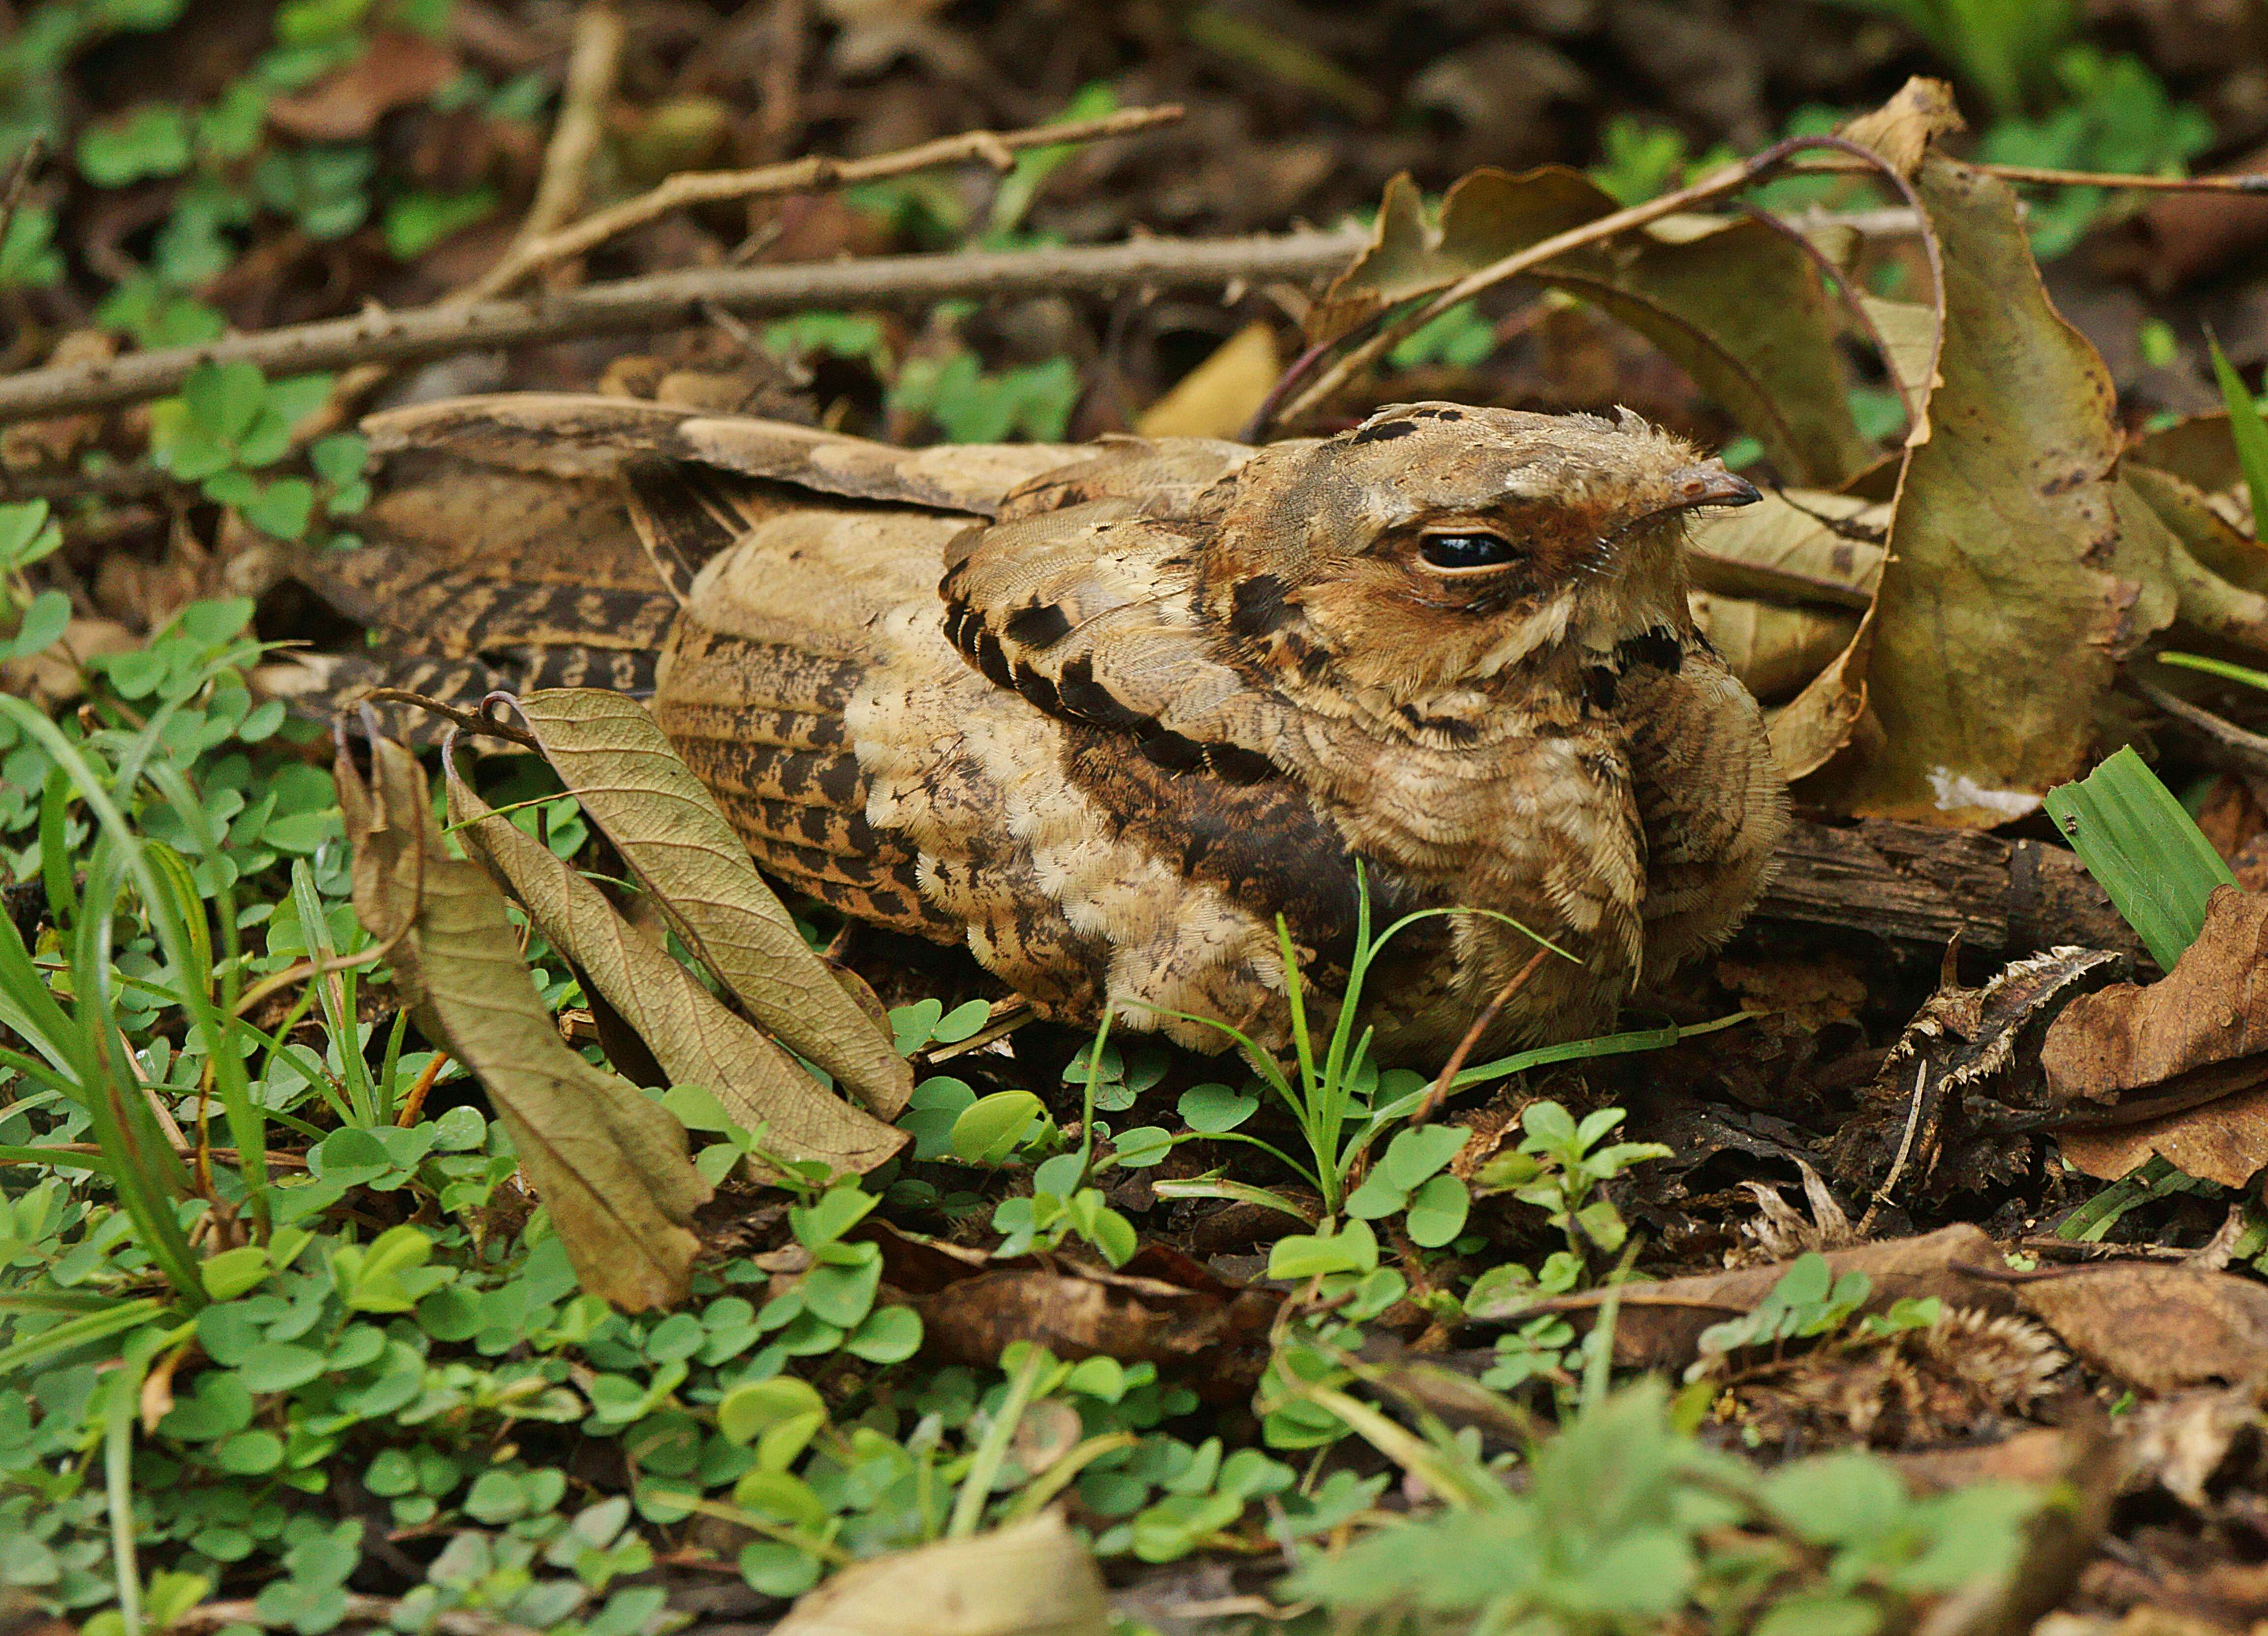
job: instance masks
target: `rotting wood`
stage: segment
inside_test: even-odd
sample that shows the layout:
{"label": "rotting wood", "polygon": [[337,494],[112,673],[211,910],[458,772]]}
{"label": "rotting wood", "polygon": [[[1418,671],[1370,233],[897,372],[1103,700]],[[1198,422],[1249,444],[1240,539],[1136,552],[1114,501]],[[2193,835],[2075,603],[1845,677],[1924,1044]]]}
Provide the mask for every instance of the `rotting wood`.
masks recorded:
{"label": "rotting wood", "polygon": [[1797,821],[1783,844],[1777,870],[1756,911],[1756,917],[1865,932],[1896,940],[1942,946],[1957,933],[1967,947],[2007,955],[2066,943],[2123,951],[2146,963],[2141,944],[2073,852],[2054,844],[1879,820],[1840,825]]}

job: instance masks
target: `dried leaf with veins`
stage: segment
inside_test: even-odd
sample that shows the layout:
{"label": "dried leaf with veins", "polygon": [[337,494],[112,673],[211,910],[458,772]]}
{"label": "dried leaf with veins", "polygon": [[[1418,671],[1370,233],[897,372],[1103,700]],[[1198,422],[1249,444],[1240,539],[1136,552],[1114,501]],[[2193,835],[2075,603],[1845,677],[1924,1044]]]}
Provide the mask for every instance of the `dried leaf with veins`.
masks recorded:
{"label": "dried leaf with veins", "polygon": [[903,1109],[911,1091],[911,1067],[804,940],[792,917],[756,872],[745,844],[644,708],[621,695],[586,689],[551,689],[531,693],[518,702],[520,713],[553,766],[700,959],[756,1019],[792,1049],[826,1070],[874,1114],[887,1118]]}
{"label": "dried leaf with veins", "polygon": [[[1820,486],[1837,485],[1868,464],[1873,455],[1852,418],[1835,344],[1845,318],[1814,252],[1797,236],[1752,217],[1673,217],[1615,241],[1557,257],[1535,271],[1535,282],[1580,296],[1657,343],[1762,441],[1780,471],[1796,482]],[[1516,175],[1487,168],[1462,178],[1444,198],[1438,224],[1428,221],[1414,185],[1404,176],[1388,183],[1371,244],[1319,302],[1308,324],[1310,341],[1341,336],[1385,306],[1435,292],[1510,254],[1615,212],[1616,202],[1577,173],[1553,166]]]}
{"label": "dried leaf with veins", "polygon": [[564,955],[645,1043],[672,1085],[697,1086],[711,1092],[736,1123],[762,1134],[766,1149],[793,1160],[821,1160],[840,1169],[870,1171],[903,1146],[906,1135],[828,1093],[782,1050],[721,1004],[660,946],[629,923],[579,872],[489,808],[457,773],[453,760],[448,768],[448,810],[469,851],[490,867],[526,910],[543,937]]}
{"label": "dried leaf with veins", "polygon": [[511,1136],[524,1174],[546,1206],[585,1289],[632,1311],[683,1301],[697,1242],[688,1224],[711,1192],[687,1160],[685,1133],[674,1117],[626,1081],[590,1065],[563,1043],[526,966],[502,896],[479,865],[449,857],[433,818],[423,773],[406,748],[380,737],[372,741],[372,776],[366,781],[348,754],[340,755],[335,771],[349,837],[354,844],[353,895],[357,917],[381,942],[400,935],[392,960],[422,1032],[475,1072]]}

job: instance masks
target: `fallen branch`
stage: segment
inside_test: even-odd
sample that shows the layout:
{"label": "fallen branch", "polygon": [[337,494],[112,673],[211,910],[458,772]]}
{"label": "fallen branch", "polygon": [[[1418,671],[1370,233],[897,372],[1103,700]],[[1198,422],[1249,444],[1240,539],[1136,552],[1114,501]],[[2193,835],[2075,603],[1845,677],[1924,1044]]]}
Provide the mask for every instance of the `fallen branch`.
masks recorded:
{"label": "fallen branch", "polygon": [[841,188],[974,159],[1006,170],[1020,150],[1098,141],[1171,122],[1183,114],[1179,106],[1124,109],[1100,117],[1005,133],[975,131],[939,139],[902,151],[851,161],[818,155],[740,172],[686,172],[671,176],[648,192],[558,229],[518,242],[496,266],[468,287],[460,300],[479,300],[504,293],[529,275],[545,267],[585,253],[607,240],[675,210],[697,204]]}
{"label": "fallen branch", "polygon": [[362,314],[66,367],[27,371],[0,378],[0,424],[147,401],[177,392],[193,369],[208,363],[250,362],[271,378],[381,362],[394,363],[586,336],[650,332],[703,322],[704,303],[742,316],[818,307],[925,303],[952,298],[1001,298],[1053,292],[1190,288],[1329,276],[1343,269],[1366,240],[1364,231],[1352,229],[1213,240],[1144,239],[1113,246],[930,254],[765,268],[697,269],[598,284],[567,292],[392,313],[372,306]]}
{"label": "fallen branch", "polygon": [[1756,910],[1756,918],[1849,930],[1940,948],[1957,933],[1968,947],[2008,957],[2066,943],[2119,950],[2144,958],[2139,940],[2072,851],[2051,844],[1879,820],[1867,820],[1842,826],[1798,821],[1782,844],[1771,881]]}

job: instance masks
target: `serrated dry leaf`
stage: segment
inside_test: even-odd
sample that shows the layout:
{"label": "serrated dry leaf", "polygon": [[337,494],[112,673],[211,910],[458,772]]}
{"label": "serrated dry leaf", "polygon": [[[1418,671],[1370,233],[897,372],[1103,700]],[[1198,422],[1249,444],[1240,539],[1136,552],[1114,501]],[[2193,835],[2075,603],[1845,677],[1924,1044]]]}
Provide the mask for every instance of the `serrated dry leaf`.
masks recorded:
{"label": "serrated dry leaf", "polygon": [[[1696,217],[1672,217],[1614,241],[1554,259],[1530,275],[1535,283],[1578,294],[1657,343],[1760,441],[1785,475],[1806,484],[1834,487],[1864,468],[1873,454],[1852,418],[1836,345],[1846,316],[1810,249],[1798,239],[1759,220]],[[1372,243],[1319,302],[1309,326],[1310,341],[1341,336],[1382,307],[1433,291],[1520,249],[1614,212],[1616,202],[1575,171],[1549,166],[1516,175],[1491,168],[1473,172],[1451,187],[1432,225],[1410,179],[1397,176],[1386,188]]]}
{"label": "serrated dry leaf", "polygon": [[1055,1511],[1023,1522],[965,1539],[947,1540],[852,1566],[803,1596],[773,1629],[774,1636],[1108,1636],[1113,1618],[1101,1575],[1090,1551]]}
{"label": "serrated dry leaf", "polygon": [[2044,790],[2080,771],[2093,747],[2096,704],[2124,657],[2175,615],[2166,531],[2141,506],[2118,507],[2113,478],[2120,443],[2111,381],[2094,348],[2052,308],[2038,279],[2012,190],[2002,181],[1934,155],[1922,162],[1914,183],[1941,239],[1947,284],[1947,326],[1929,441],[1908,451],[1875,614],[1853,643],[1867,645],[1867,699],[1882,730],[1870,754],[1806,793],[1852,811],[1950,825],[1997,824],[2031,810]]}
{"label": "serrated dry leaf", "polygon": [[2119,1176],[2155,1153],[2186,1172],[2235,1189],[2268,1162],[2268,898],[2222,885],[2210,895],[2204,929],[2165,977],[2147,986],[2124,983],[2073,1000],[2046,1033],[2040,1058],[2051,1097],[2080,1113],[2139,1119],[2109,1130],[2066,1130],[2059,1138],[2065,1156],[2091,1175]]}
{"label": "serrated dry leaf", "polygon": [[396,978],[424,1034],[475,1072],[505,1124],[527,1180],[545,1205],[584,1288],[630,1310],[670,1305],[685,1299],[697,1241],[686,1224],[711,1194],[686,1158],[685,1131],[674,1117],[626,1081],[593,1067],[564,1045],[539,996],[497,888],[477,864],[448,857],[432,813],[423,773],[406,748],[380,737],[372,741],[372,778],[366,783],[349,755],[339,756],[335,773],[353,857],[353,903],[365,926],[381,940],[394,940]]}
{"label": "serrated dry leaf", "polygon": [[517,704],[545,755],[698,957],[756,1020],[792,1050],[822,1068],[870,1111],[886,1120],[902,1109],[911,1094],[912,1069],[804,940],[792,918],[758,874],[744,844],[643,708],[624,696],[593,689],[560,689],[533,692]]}
{"label": "serrated dry leaf", "polygon": [[644,1042],[671,1083],[709,1089],[735,1122],[762,1132],[766,1149],[796,1160],[821,1160],[836,1168],[865,1173],[895,1154],[908,1139],[904,1133],[829,1094],[786,1053],[717,1000],[687,969],[619,913],[580,873],[489,808],[449,765],[448,811],[470,853],[490,866],[529,914],[541,935],[578,966],[587,981]]}

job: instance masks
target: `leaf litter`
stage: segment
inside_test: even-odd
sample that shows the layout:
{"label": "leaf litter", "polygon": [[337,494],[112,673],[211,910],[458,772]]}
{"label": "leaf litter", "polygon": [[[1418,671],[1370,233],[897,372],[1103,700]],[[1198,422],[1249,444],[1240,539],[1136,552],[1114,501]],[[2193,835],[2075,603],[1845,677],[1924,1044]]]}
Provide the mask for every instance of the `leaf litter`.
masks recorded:
{"label": "leaf litter", "polygon": [[[1996,1587],[1939,1596],[1923,1629],[2020,1629],[2079,1583],[2119,1487],[2157,1485],[2198,1517],[2217,1516],[2257,1406],[2264,1321],[2242,1212],[2217,1236],[2219,1265],[2152,1259],[2011,1267],[2065,1250],[2006,1205],[2072,1196],[2038,1174],[2033,1138],[2106,1178],[2148,1160],[2234,1188],[2251,1175],[2257,898],[2225,888],[2157,982],[2121,984],[2110,957],[2059,948],[1965,984],[1955,958],[1917,1015],[1884,1017],[1874,984],[1775,1039],[1839,1081],[1872,1147],[1815,1144],[1796,1160],[1810,1220],[1751,1178],[1695,1210],[1770,1222],[1764,1242],[1824,1252],[1725,1271],[1462,1306],[1459,1281],[1551,1235],[1504,1203],[1475,1212],[1483,1245],[1372,1244],[1300,1285],[1233,1256],[1210,1268],[1148,1233],[1170,1191],[1127,1166],[1101,1177],[1150,1242],[1115,1270],[1065,1247],[1015,1257],[881,1227],[802,1234],[792,1268],[771,1248],[775,1295],[834,1306],[866,1278],[921,1314],[924,1359],[980,1371],[1037,1342],[1064,1360],[1146,1362],[1241,1403],[1261,1372],[1270,1447],[1292,1448],[1321,1422],[1353,1430],[1410,1495],[1488,1518],[1524,1504],[1426,1420],[1453,1401],[1501,1448],[1556,1411],[1565,1429],[1529,1454],[1535,1479],[1587,1528],[1617,1449],[1648,1469],[1646,1522],[1549,1594],[1674,1588],[1717,1559],[1650,1510],[1694,1446],[1639,1400],[1573,1390],[1591,1372],[1579,1333],[1595,1316],[1619,1363],[1679,1373],[1707,1362],[1712,1452],[1740,1441],[1884,1448],[1917,1493],[1961,1482],[2069,1483],[2073,1503],[2034,1513]],[[2124,446],[2105,370],[2045,299],[2008,189],[1932,148],[1943,107],[1924,86],[1853,131],[1912,178],[1945,260],[1942,309],[1860,291],[1849,238],[1748,218],[1672,217],[1537,270],[1652,339],[1758,440],[1788,489],[1697,535],[1697,611],[1775,715],[1775,748],[1822,808],[1985,828],[2022,814],[2085,764],[2131,664],[2163,632],[2258,650],[2263,572],[2221,426],[2207,417]],[[585,1288],[630,1308],[681,1305],[721,1237],[674,1118],[562,1045],[490,874],[526,909],[534,930],[651,1049],[667,1081],[708,1089],[760,1158],[865,1172],[907,1142],[881,1120],[943,1108],[768,890],[708,799],[637,707],[570,689],[518,701],[545,755],[722,998],[556,852],[513,826],[448,763],[449,816],[473,863],[451,857],[407,753],[379,739],[370,777],[340,764],[362,921],[385,947],[421,1032],[478,1076]],[[845,1570],[789,1617],[792,1630],[954,1629],[1100,1629],[1104,1591],[1086,1545],[1050,1511]],[[1428,217],[1412,185],[1388,187],[1373,247],[1310,316],[1309,340],[1336,341],[1391,307],[1614,207],[1571,171],[1474,174]],[[1384,1553],[1452,1570],[1518,1557],[1512,1536],[1432,1534],[1424,1513],[1300,1585],[1350,1613],[1394,1579]],[[422,91],[420,57],[392,47],[318,83],[301,116],[360,129]],[[1796,1537],[1794,1495],[1904,1505],[1867,1467],[1783,1466],[1785,1496],[1720,1524],[1765,1550]],[[1177,410],[1217,436],[1258,407],[1270,329],[1246,326]],[[1856,428],[1840,347],[1874,351],[1906,410],[1895,470]],[[1082,1412],[1047,1396],[998,1417],[1040,1473],[1064,1457]],[[1891,1584],[1845,1536],[1803,1543],[1881,1604]],[[983,1085],[1030,1077],[1021,1040],[954,1064]],[[1852,1245],[1850,1237],[1982,1209],[2003,1200],[1993,1223]],[[1197,1485],[1143,1513],[1149,1540],[1222,1496]],[[1567,1209],[1568,1268],[1585,1282],[1610,1271]],[[1750,1153],[1801,1153],[1801,1128],[1742,1126]],[[1166,1166],[1219,1183],[1218,1145],[1193,1141]],[[1375,1364],[1391,1335],[1463,1367]],[[1891,1043],[1832,1056],[1817,1041],[1887,1024]],[[1643,1166],[1611,1190],[1631,1215],[1652,1207]],[[2136,1400],[2106,1429],[2074,1405],[2124,1392]],[[1263,1545],[1257,1524],[1197,1533],[1221,1550]],[[1692,1212],[1672,1264],[1712,1253]],[[1563,1072],[1520,1094],[1598,1094]],[[2229,1581],[2198,1575],[2195,1593],[2247,1606]],[[738,1230],[777,1239],[782,1213],[757,1211]],[[1509,1333],[1531,1338],[1470,1357],[1458,1348]],[[1400,1405],[1403,1422],[1364,1409],[1363,1390]],[[1903,993],[1919,969],[1868,975]],[[1693,1071],[1665,1058],[1670,1095]]]}

